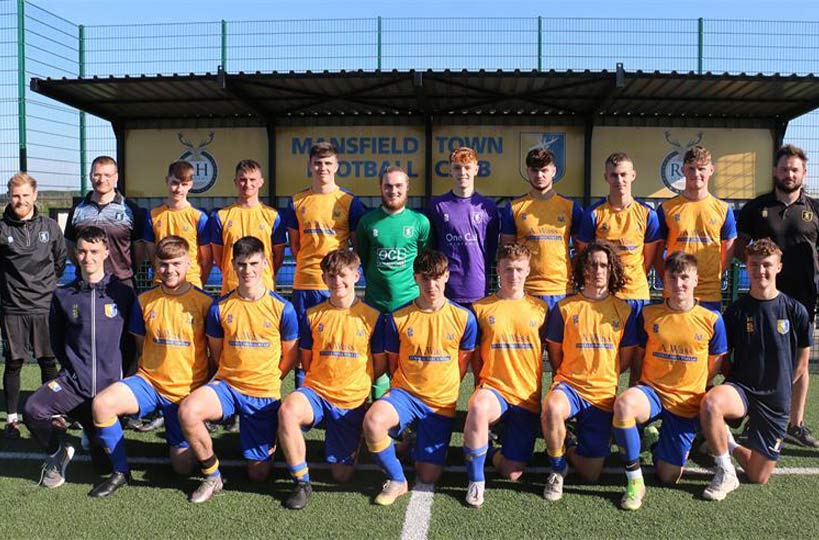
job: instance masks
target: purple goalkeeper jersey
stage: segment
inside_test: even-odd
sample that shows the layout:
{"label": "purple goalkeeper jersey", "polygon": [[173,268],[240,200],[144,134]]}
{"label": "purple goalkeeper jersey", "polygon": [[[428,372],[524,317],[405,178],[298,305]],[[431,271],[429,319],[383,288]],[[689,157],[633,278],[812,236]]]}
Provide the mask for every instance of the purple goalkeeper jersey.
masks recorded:
{"label": "purple goalkeeper jersey", "polygon": [[471,197],[461,198],[450,192],[433,198],[427,213],[432,227],[431,245],[448,256],[450,276],[446,286],[446,297],[459,303],[472,303],[488,294],[488,272],[496,254],[499,230],[499,219],[495,203],[490,199],[475,192]]}

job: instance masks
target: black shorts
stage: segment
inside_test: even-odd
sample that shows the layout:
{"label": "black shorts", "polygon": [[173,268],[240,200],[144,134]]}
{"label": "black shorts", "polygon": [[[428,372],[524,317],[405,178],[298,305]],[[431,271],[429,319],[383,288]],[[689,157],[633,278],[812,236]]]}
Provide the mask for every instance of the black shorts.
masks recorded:
{"label": "black shorts", "polygon": [[745,412],[748,417],[748,439],[745,446],[773,461],[778,460],[781,448],[787,429],[789,418],[789,411],[784,411],[770,405],[763,399],[756,395],[739,383],[733,382],[725,382],[736,390],[745,406]]}
{"label": "black shorts", "polygon": [[36,359],[54,356],[51,346],[47,314],[39,315],[17,314],[4,314],[2,318],[3,344],[4,355],[7,360],[27,360],[31,355]]}

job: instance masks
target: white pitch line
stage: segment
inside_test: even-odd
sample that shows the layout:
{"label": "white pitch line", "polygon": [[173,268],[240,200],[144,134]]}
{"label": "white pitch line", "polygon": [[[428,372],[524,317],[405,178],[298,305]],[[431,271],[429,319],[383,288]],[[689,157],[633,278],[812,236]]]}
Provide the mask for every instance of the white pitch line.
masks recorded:
{"label": "white pitch line", "polygon": [[[819,475],[819,467],[778,467],[773,470],[773,475],[792,476],[812,476]],[[0,460],[27,460],[40,461],[46,458],[46,453],[10,452],[0,451]],[[138,465],[170,465],[170,460],[166,457],[128,457],[128,463]],[[685,469],[685,473],[695,475],[711,475],[715,472],[713,468],[690,467]],[[231,467],[246,467],[246,461],[234,459],[220,460],[220,466]],[[546,474],[552,470],[547,467],[529,467],[525,471],[530,474]],[[607,467],[601,473],[605,475],[624,475],[623,469],[618,467]],[[308,463],[309,468],[317,470],[330,470],[330,464],[322,462]],[[465,473],[465,467],[461,465],[453,465],[444,467],[445,472],[454,473]],[[381,469],[373,464],[363,464],[355,466],[357,470],[368,471],[377,471]],[[72,461],[83,462],[90,462],[90,456],[84,455],[75,455]],[[285,469],[287,464],[280,462],[274,462],[274,468]],[[650,473],[654,471],[654,467],[643,467],[644,472]],[[408,471],[413,471],[414,467],[403,467]]]}
{"label": "white pitch line", "polygon": [[416,482],[411,492],[411,498],[406,510],[401,536],[401,540],[426,540],[428,532],[431,516],[431,511],[434,494],[434,484],[429,484]]}

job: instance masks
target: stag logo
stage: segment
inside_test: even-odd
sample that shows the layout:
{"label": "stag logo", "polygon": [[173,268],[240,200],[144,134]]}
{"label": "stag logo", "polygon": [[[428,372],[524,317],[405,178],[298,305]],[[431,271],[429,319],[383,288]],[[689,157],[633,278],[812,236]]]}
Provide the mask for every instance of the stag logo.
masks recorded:
{"label": "stag logo", "polygon": [[690,140],[684,145],[680,143],[678,139],[673,137],[670,129],[664,132],[666,141],[674,148],[663,158],[660,168],[660,177],[663,183],[668,189],[677,194],[683,193],[685,186],[685,178],[682,170],[683,166],[683,158],[687,150],[693,146],[699,144],[703,138],[703,133],[699,132],[695,138]]}
{"label": "stag logo", "polygon": [[533,149],[542,148],[549,150],[555,157],[556,172],[553,182],[557,182],[562,179],[565,173],[566,137],[565,132],[521,132],[519,135],[519,173],[523,179],[528,181],[526,173],[527,169],[525,161],[527,153]]}
{"label": "stag logo", "polygon": [[191,163],[194,168],[194,185],[189,192],[197,194],[207,192],[216,182],[218,175],[218,167],[214,156],[204,149],[213,142],[215,135],[213,131],[209,132],[208,137],[195,144],[180,131],[177,134],[177,138],[182,145],[188,149],[179,156],[179,160],[185,160]]}

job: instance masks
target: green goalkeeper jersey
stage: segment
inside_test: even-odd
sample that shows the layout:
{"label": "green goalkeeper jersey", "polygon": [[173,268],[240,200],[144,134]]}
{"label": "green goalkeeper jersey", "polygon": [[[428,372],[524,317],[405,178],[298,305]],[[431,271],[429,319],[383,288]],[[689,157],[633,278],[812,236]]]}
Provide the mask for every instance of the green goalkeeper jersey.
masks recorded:
{"label": "green goalkeeper jersey", "polygon": [[422,214],[407,208],[394,215],[389,214],[381,207],[370,211],[361,218],[356,229],[358,249],[366,282],[365,297],[366,301],[383,312],[391,312],[417,297],[419,292],[413,276],[413,263],[418,254],[425,249],[428,243],[430,228],[429,220]]}

